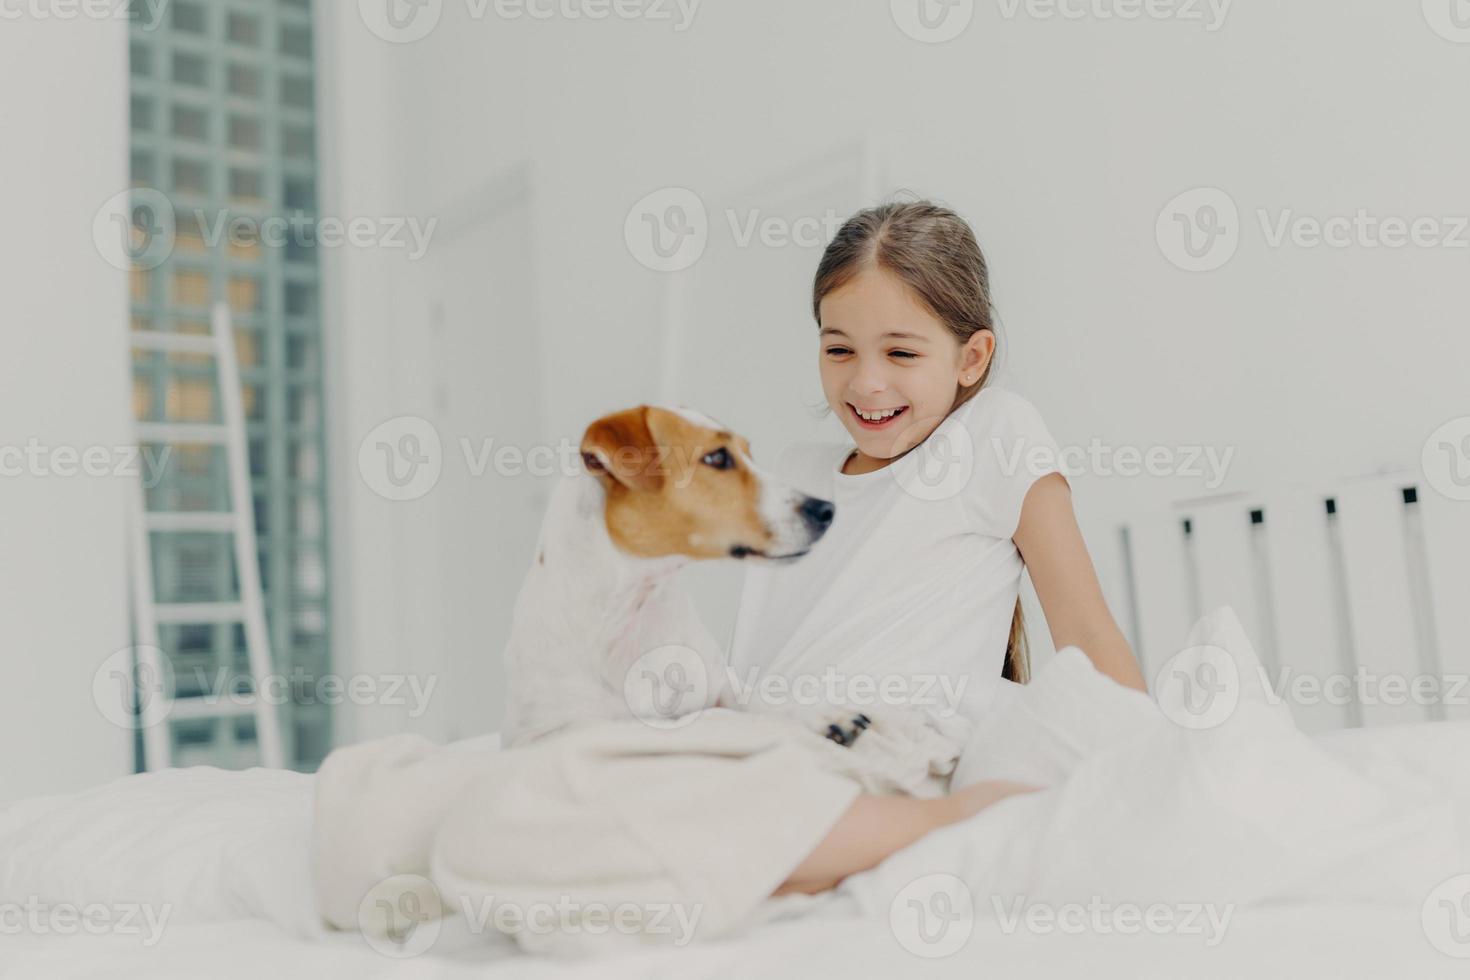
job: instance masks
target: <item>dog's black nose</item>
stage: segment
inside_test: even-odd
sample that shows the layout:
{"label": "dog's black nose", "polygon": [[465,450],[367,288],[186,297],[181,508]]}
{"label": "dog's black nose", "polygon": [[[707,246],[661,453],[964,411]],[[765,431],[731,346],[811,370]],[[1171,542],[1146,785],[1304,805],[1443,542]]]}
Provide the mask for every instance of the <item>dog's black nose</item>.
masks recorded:
{"label": "dog's black nose", "polygon": [[831,502],[818,498],[809,497],[802,503],[798,509],[806,523],[819,533],[825,531],[833,521],[835,513],[835,507]]}

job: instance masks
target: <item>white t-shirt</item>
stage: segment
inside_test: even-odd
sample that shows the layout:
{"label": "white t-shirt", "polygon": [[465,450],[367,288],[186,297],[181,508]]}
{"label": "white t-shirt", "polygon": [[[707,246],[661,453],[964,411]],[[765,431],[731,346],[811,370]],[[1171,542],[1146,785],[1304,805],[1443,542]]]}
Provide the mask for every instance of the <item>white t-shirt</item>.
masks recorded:
{"label": "white t-shirt", "polygon": [[1033,404],[1004,388],[986,388],[954,411],[921,445],[881,470],[851,476],[839,471],[855,447],[849,442],[793,445],[780,455],[772,470],[805,491],[835,502],[835,522],[809,555],[790,565],[753,565],[746,571],[730,658],[733,680],[751,696],[812,704],[811,698],[848,705],[905,703],[975,722],[999,683],[1024,564],[1013,541],[1026,491],[1039,476],[1059,470],[1057,445]]}

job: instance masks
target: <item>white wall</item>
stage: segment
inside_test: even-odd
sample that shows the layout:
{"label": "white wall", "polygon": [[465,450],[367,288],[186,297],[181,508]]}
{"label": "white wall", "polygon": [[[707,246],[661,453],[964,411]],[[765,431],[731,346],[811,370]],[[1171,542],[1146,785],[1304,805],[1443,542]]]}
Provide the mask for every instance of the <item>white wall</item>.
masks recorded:
{"label": "white wall", "polygon": [[[1447,216],[1470,212],[1462,178],[1470,134],[1461,124],[1470,48],[1435,34],[1416,5],[1350,0],[1234,5],[1217,32],[1197,22],[1041,19],[981,0],[965,33],[945,44],[923,44],[901,32],[884,3],[703,3],[685,32],[666,22],[505,19],[469,15],[483,5],[445,0],[441,23],[424,39],[402,45],[377,39],[350,10],[337,14],[333,37],[343,52],[335,104],[344,117],[342,206],[387,207],[450,220],[458,202],[500,175],[523,171],[532,190],[530,254],[544,372],[544,431],[574,439],[592,416],[671,391],[754,433],[760,455],[824,429],[801,410],[817,393],[806,289],[819,249],[734,247],[722,211],[796,218],[831,207],[843,213],[886,191],[906,188],[949,202],[971,220],[989,257],[1003,323],[1004,381],[1038,403],[1062,444],[1234,448],[1223,492],[1275,482],[1417,466],[1422,441],[1439,423],[1465,412],[1470,340],[1462,322],[1469,287],[1465,249],[1268,248],[1256,210],[1314,215]],[[426,343],[421,313],[432,291],[401,266],[385,275],[380,256],[345,254],[341,372],[383,370],[368,351],[408,351]],[[649,271],[624,246],[624,217],[645,194],[667,186],[694,189],[711,212],[711,245],[696,267],[678,274]],[[393,566],[379,531],[409,517],[362,499],[344,522],[354,584],[348,614],[366,651],[393,612],[372,606],[424,587],[424,567]],[[1191,274],[1169,263],[1155,238],[1156,219],[1177,193],[1219,186],[1243,215],[1239,253],[1219,271]],[[1123,618],[1115,528],[1125,514],[1208,491],[1200,478],[1123,478],[1089,474],[1074,479],[1075,500],[1119,618]],[[370,425],[414,402],[401,394],[433,369],[410,359],[380,381],[352,380],[338,443],[350,451]],[[472,570],[487,591],[514,589],[526,556],[510,554],[496,570],[449,565],[432,574],[449,578]],[[498,658],[501,636],[487,631],[481,653]],[[430,637],[396,632],[399,648]]]}
{"label": "white wall", "polygon": [[[0,480],[0,642],[5,670],[0,690],[0,730],[7,748],[0,774],[0,803],[27,796],[79,789],[132,770],[131,734],[108,721],[93,697],[93,676],[110,654],[129,645],[123,523],[126,477],[64,475],[80,462],[51,454],[56,449],[116,451],[130,441],[126,342],[128,297],[125,274],[104,262],[92,238],[93,216],[104,202],[127,187],[127,104],[126,25],[120,20],[66,21],[5,20],[0,36],[0,99],[6,233],[0,239],[0,339],[0,448],[36,448],[27,464],[8,453]],[[57,69],[85,64],[84,73]]]}

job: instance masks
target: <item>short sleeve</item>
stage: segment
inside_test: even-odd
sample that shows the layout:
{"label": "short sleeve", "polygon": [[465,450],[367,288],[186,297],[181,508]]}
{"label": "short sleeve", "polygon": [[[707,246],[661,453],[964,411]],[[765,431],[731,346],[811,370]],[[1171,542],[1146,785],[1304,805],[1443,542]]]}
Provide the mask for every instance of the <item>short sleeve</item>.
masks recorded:
{"label": "short sleeve", "polygon": [[1035,480],[1051,472],[1064,473],[1058,446],[1036,407],[1024,397],[1005,389],[985,389],[960,408],[961,420],[972,440],[974,464],[971,477],[962,494],[965,512],[974,531],[997,538],[1011,538],[1017,529],[1025,496]]}

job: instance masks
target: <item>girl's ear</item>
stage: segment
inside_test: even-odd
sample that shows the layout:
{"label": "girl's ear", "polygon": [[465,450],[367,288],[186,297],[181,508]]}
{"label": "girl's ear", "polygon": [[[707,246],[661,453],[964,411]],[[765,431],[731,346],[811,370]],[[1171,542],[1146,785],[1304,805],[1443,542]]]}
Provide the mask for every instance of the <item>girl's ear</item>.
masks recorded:
{"label": "girl's ear", "polygon": [[976,331],[964,344],[961,351],[960,371],[962,380],[966,377],[973,377],[972,384],[984,373],[992,358],[996,344],[994,331],[987,329],[982,329]]}

